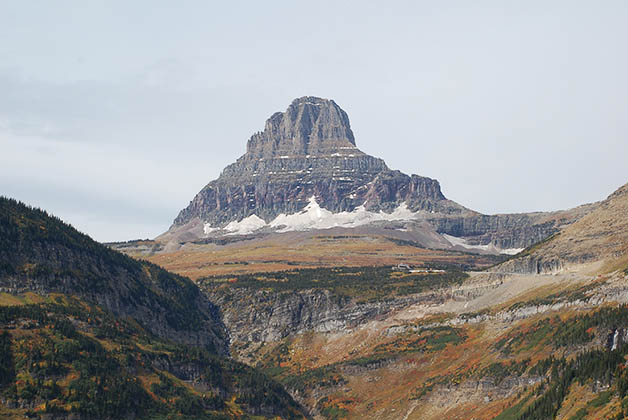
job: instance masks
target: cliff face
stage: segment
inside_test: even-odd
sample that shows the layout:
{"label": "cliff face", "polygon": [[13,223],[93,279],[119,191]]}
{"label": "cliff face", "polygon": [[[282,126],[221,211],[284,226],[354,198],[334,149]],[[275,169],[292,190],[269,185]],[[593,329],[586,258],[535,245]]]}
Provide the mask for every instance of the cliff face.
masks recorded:
{"label": "cliff face", "polygon": [[334,101],[312,97],[295,99],[284,113],[276,113],[267,120],[264,131],[253,135],[247,145],[247,152],[234,163],[226,167],[218,179],[209,183],[175,219],[173,227],[184,225],[195,218],[214,226],[222,226],[231,221],[237,221],[254,214],[268,223],[278,215],[300,212],[307,204],[313,195],[320,206],[332,212],[351,211],[363,204],[367,210],[391,211],[404,201],[411,210],[438,210],[446,213],[464,211],[462,207],[445,199],[436,180],[415,175],[410,176],[389,169],[383,160],[367,155],[357,148],[347,115]]}
{"label": "cliff face", "polygon": [[462,272],[439,270],[432,272],[402,272],[386,267],[344,267],[346,268],[305,269],[273,273],[204,278],[199,280],[199,285],[213,302],[221,308],[224,323],[229,332],[232,347],[240,343],[260,343],[277,342],[285,338],[308,332],[327,333],[343,333],[414,304],[438,304],[453,296],[454,292],[468,276]]}
{"label": "cliff face", "polygon": [[314,97],[303,97],[294,100],[284,113],[278,112],[272,115],[266,122],[264,131],[253,135],[247,144],[247,153],[245,157],[253,160],[285,155],[287,156],[328,155],[343,149],[355,150],[355,139],[349,123],[349,119],[346,113],[332,100],[326,100]]}
{"label": "cliff face", "polygon": [[[264,130],[253,135],[248,142],[246,153],[224,169],[219,178],[208,183],[179,214],[170,229],[158,240],[176,245],[206,237],[260,232],[323,229],[331,227],[357,227],[377,221],[407,221],[426,220],[440,233],[466,239],[469,245],[491,245],[499,250],[524,248],[556,232],[561,224],[575,220],[581,213],[566,216],[561,220],[551,214],[539,213],[485,216],[445,198],[437,180],[417,175],[410,176],[388,168],[384,161],[360,151],[357,147],[347,114],[332,100],[310,97],[294,99],[286,111],[273,114],[266,122]],[[285,226],[285,216],[300,215],[311,222],[305,228],[299,221]],[[327,213],[306,212],[312,200]],[[331,219],[342,213],[342,220]]]}
{"label": "cliff face", "polygon": [[438,214],[428,216],[428,220],[435,228],[437,232],[464,238],[471,244],[486,244],[491,243],[502,249],[515,248],[525,248],[543,240],[556,233],[562,228],[571,224],[596,208],[597,203],[580,206],[576,208],[564,211],[489,215],[478,214],[452,215],[442,215]]}
{"label": "cliff face", "polygon": [[366,302],[356,302],[350,299],[344,299],[333,295],[329,290],[321,289],[316,290],[292,291],[288,293],[278,293],[260,290],[239,289],[225,294],[220,292],[208,294],[222,310],[224,322],[229,331],[231,341],[255,343],[264,342],[275,342],[284,338],[311,331],[324,333],[329,332],[340,332],[356,327],[398,308],[420,301],[418,297],[391,299],[386,301]]}

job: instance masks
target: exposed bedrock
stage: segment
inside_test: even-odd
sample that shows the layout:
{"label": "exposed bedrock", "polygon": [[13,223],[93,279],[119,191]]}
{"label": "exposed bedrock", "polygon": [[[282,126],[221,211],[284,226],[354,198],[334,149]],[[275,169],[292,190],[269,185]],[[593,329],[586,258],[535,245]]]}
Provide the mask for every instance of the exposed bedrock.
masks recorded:
{"label": "exposed bedrock", "polygon": [[206,226],[218,236],[230,222],[237,222],[254,215],[263,220],[255,219],[259,226],[270,223],[278,216],[299,213],[307,206],[311,197],[315,197],[317,205],[333,213],[350,212],[362,206],[369,212],[391,212],[403,205],[413,212],[416,219],[427,219],[439,232],[467,239],[471,245],[485,245],[491,243],[499,248],[523,248],[542,239],[555,232],[562,221],[554,218],[544,219],[545,213],[516,214],[486,216],[468,209],[446,198],[442,193],[438,180],[416,175],[407,175],[399,171],[389,169],[383,160],[366,154],[357,148],[347,114],[332,100],[310,97],[294,99],[286,111],[273,114],[266,122],[264,130],[253,135],[248,141],[246,153],[223,170],[219,178],[208,183],[179,214],[170,229],[162,238],[167,241],[184,242],[197,239],[207,234]]}
{"label": "exposed bedrock", "polygon": [[403,307],[419,302],[443,302],[447,294],[435,293],[371,302],[358,302],[333,295],[329,290],[321,289],[279,293],[263,290],[253,291],[245,289],[230,289],[232,290],[208,294],[215,304],[222,308],[223,321],[229,332],[231,341],[248,342],[272,342],[307,331],[326,332],[340,332],[358,326]]}
{"label": "exposed bedrock", "polygon": [[491,243],[502,249],[515,248],[524,248],[540,241],[559,230],[555,220],[539,223],[535,222],[539,219],[539,214],[520,214],[486,215],[477,214],[455,217],[443,217],[439,215],[428,220],[434,225],[437,232],[464,238],[471,244],[486,244]]}

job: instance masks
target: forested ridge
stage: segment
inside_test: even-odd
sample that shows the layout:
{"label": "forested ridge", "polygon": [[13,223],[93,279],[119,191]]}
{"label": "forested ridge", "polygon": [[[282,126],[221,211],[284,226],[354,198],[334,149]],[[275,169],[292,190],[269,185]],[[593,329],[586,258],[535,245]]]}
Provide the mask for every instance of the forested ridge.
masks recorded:
{"label": "forested ridge", "polygon": [[216,419],[261,417],[303,418],[302,410],[279,384],[258,370],[226,357],[226,335],[217,310],[191,280],[168,272],[148,262],[135,260],[96,242],[55,217],[11,199],[0,197],[0,418],[147,419]]}

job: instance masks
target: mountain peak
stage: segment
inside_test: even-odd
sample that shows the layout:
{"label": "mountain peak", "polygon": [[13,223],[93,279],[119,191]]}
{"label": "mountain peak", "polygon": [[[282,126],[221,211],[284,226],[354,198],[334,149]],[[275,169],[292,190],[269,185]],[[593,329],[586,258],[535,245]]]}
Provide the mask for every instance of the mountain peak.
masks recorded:
{"label": "mountain peak", "polygon": [[329,99],[312,96],[305,96],[296,98],[292,101],[290,106],[312,105],[317,106],[322,106],[330,104],[336,105],[334,101]]}
{"label": "mountain peak", "polygon": [[247,147],[247,155],[251,158],[270,158],[280,156],[303,156],[316,154],[324,155],[355,148],[355,139],[351,129],[347,113],[332,100],[309,96],[294,99],[285,112],[278,112],[272,115],[266,122],[264,131],[254,134],[248,142]]}
{"label": "mountain peak", "polygon": [[170,237],[195,239],[216,231],[242,231],[254,228],[283,229],[271,222],[284,218],[299,229],[304,225],[300,218],[292,219],[291,215],[307,212],[311,197],[315,195],[318,208],[309,215],[318,217],[319,210],[332,214],[327,220],[336,225],[347,225],[345,218],[361,217],[366,220],[387,218],[380,211],[390,214],[405,206],[413,212],[424,211],[463,212],[464,208],[445,199],[436,180],[390,170],[383,161],[357,149],[347,113],[332,100],[309,96],[294,99],[285,111],[273,114],[266,122],[264,130],[253,135],[248,142],[246,153],[224,169],[219,178],[206,185],[178,215],[169,231]]}

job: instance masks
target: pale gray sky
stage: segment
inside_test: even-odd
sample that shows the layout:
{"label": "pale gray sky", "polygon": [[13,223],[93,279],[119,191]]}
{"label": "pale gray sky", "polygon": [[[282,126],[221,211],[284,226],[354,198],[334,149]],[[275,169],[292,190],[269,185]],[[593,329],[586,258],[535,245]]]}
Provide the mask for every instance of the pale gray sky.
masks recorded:
{"label": "pale gray sky", "polygon": [[446,196],[468,207],[487,213],[562,209],[603,198],[628,180],[628,24],[627,1],[406,1],[326,1],[306,2],[284,1],[18,1],[0,0],[0,193],[45,208],[101,241],[153,237],[167,229],[176,215],[202,187],[244,152],[247,140],[274,111],[283,111],[294,97],[312,95],[334,99],[349,115],[359,148],[385,160],[389,167],[438,179]]}

